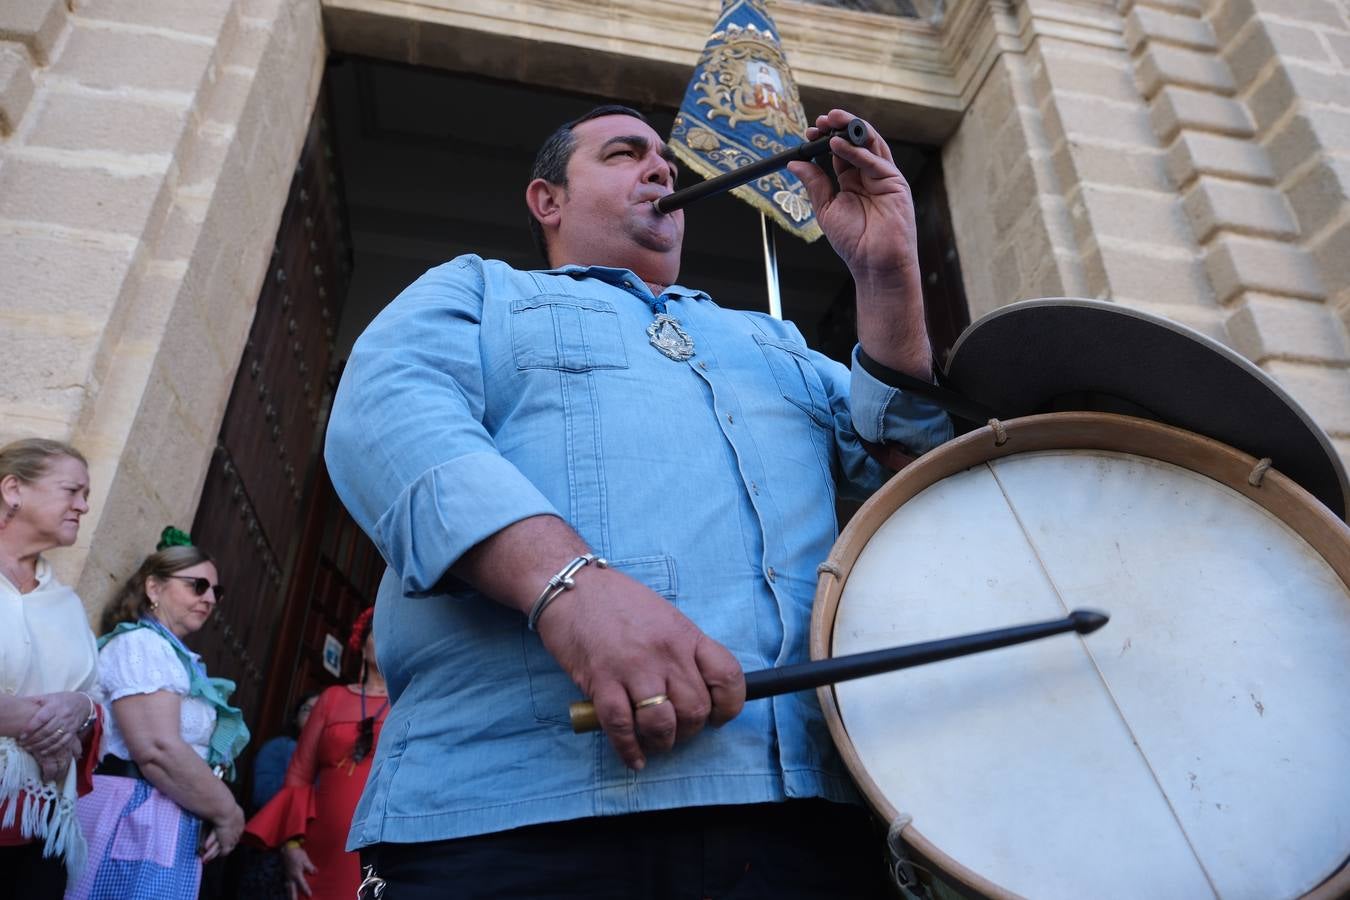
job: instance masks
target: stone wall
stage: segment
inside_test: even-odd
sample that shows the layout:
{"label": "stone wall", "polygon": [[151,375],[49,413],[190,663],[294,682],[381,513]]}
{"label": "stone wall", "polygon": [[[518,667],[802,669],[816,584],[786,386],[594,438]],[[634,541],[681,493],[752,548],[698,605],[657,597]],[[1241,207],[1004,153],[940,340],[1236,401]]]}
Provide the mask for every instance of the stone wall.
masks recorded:
{"label": "stone wall", "polygon": [[[35,434],[71,440],[91,456],[95,500],[76,549],[57,556],[60,570],[96,608],[167,522],[190,523],[329,49],[649,102],[676,103],[718,10],[717,0],[662,5],[642,0],[526,0],[508,5],[476,0],[6,0],[0,6],[0,346],[0,440]],[[972,315],[1026,297],[1069,295],[1106,298],[1176,318],[1236,347],[1287,386],[1350,456],[1350,21],[1338,0],[959,0],[927,6],[944,14],[916,20],[779,0],[771,4],[808,109],[845,104],[888,132],[943,146],[948,191]]]}
{"label": "stone wall", "polygon": [[93,611],[169,523],[190,524],[298,153],[321,77],[324,54],[318,0],[194,0],[187,4],[146,0],[6,0],[0,7],[0,272],[0,353],[7,375],[0,384],[0,441],[33,434],[67,440],[84,450],[91,460],[93,495],[76,549],[53,556],[61,575],[75,584]]}
{"label": "stone wall", "polygon": [[1109,299],[1179,320],[1235,348],[1275,377],[1330,434],[1342,458],[1350,463],[1350,235],[1350,24],[1335,0],[997,0],[948,14],[947,26],[971,35],[969,57],[992,59],[943,155],[972,316],[1017,299],[1065,294]]}

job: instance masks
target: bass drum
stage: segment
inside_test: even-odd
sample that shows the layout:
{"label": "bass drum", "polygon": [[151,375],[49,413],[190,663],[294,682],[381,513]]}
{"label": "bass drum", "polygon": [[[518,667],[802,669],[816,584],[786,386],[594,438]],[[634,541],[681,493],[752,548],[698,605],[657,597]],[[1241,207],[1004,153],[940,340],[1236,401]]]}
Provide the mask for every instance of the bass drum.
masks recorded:
{"label": "bass drum", "polygon": [[924,456],[896,476],[855,515],[822,567],[812,620],[812,657],[819,659],[1063,616],[1081,606],[1110,612],[1111,622],[1091,636],[1068,635],[824,688],[819,694],[834,741],[868,802],[888,822],[913,817],[898,833],[917,868],[959,893],[1002,898],[1245,898],[1340,897],[1350,888],[1350,528],[1270,465],[1205,437],[1142,419],[1098,413],[1058,413],[1021,418],[971,432]]}

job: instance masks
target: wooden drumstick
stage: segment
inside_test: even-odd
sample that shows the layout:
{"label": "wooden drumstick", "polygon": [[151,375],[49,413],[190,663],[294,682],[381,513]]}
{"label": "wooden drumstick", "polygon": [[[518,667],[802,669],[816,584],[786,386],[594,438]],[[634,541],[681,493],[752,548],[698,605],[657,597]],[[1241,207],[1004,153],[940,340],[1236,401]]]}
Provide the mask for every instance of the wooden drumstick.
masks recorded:
{"label": "wooden drumstick", "polygon": [[[1109,615],[1095,610],[1079,609],[1073,611],[1065,618],[980,632],[971,634],[750,672],[745,675],[747,701],[803,690],[1005,647],[1071,631],[1085,635],[1094,632],[1109,621]],[[571,703],[569,711],[574,733],[586,733],[600,728],[592,701],[584,700]]]}

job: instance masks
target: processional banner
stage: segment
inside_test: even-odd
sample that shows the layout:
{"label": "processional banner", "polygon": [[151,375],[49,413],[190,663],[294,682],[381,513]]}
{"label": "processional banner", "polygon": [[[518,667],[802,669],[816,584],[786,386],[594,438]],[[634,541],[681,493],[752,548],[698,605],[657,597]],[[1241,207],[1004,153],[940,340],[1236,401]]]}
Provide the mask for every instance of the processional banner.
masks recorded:
{"label": "processional banner", "polygon": [[[761,0],[722,0],[722,11],[696,67],[671,130],[670,144],[680,161],[707,179],[714,177],[804,143],[807,125],[800,99],[773,22]],[[822,235],[803,184],[784,168],[733,189],[732,193],[772,218],[783,229],[811,243]]]}

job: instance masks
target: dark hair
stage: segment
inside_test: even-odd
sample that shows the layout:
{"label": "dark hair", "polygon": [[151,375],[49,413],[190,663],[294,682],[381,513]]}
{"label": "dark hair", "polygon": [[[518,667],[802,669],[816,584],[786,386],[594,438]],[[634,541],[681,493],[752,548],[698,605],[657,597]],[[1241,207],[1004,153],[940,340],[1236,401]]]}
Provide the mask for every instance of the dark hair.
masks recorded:
{"label": "dark hair", "polygon": [[298,736],[299,730],[296,725],[296,720],[304,706],[319,697],[321,692],[312,690],[304,693],[293,706],[288,720],[284,729],[286,733],[292,736]]}
{"label": "dark hair", "polygon": [[149,599],[145,589],[147,579],[153,577],[161,581],[179,571],[204,562],[213,562],[210,556],[198,547],[191,545],[176,545],[160,550],[147,556],[137,570],[121,587],[110,603],[104,609],[101,620],[101,633],[108,633],[115,629],[119,623],[138,620],[149,608]]}
{"label": "dark hair", "polygon": [[351,753],[351,762],[360,763],[370,752],[374,743],[374,728],[375,716],[371,715],[359,720],[357,735]]}
{"label": "dark hair", "polygon": [[[594,108],[582,115],[559,126],[542,144],[536,156],[529,180],[542,179],[549,183],[563,187],[567,187],[567,166],[575,150],[576,141],[572,131],[577,125],[596,118],[612,115],[626,115],[647,122],[646,116],[634,109],[619,104],[606,104]],[[537,249],[546,265],[551,265],[544,233],[540,223],[531,212],[528,217],[531,234]]]}

